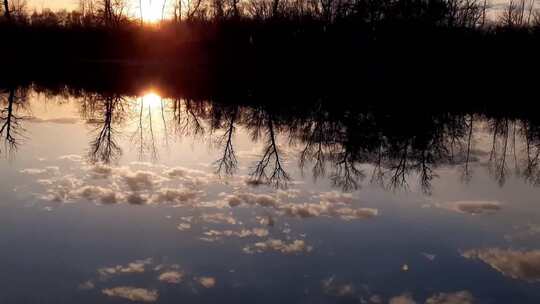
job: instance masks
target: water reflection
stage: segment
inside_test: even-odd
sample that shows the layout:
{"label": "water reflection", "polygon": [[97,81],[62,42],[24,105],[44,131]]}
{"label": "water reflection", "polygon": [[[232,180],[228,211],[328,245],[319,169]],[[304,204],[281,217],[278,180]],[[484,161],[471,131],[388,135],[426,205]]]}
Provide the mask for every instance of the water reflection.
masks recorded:
{"label": "water reflection", "polygon": [[17,149],[18,146],[24,135],[24,129],[21,121],[25,118],[23,115],[25,108],[27,95],[27,91],[23,89],[10,88],[1,93],[5,96],[1,99],[1,105],[2,107],[0,119],[0,135],[4,140],[4,149],[5,153],[10,153]]}
{"label": "water reflection", "polygon": [[[65,92],[67,98],[74,98],[82,119],[91,129],[92,139],[89,144],[88,157],[89,162],[116,163],[122,155],[123,149],[117,142],[127,136],[131,146],[136,147],[140,160],[158,160],[161,149],[167,149],[172,138],[188,138],[200,140],[220,151],[220,157],[212,163],[218,176],[230,176],[235,174],[239,165],[234,139],[238,129],[248,133],[254,143],[259,143],[258,159],[250,164],[250,183],[286,187],[291,181],[289,170],[295,161],[303,172],[310,170],[314,181],[325,176],[337,187],[347,190],[356,190],[366,180],[390,190],[408,188],[409,177],[414,176],[425,193],[430,193],[433,180],[438,177],[434,170],[442,166],[460,166],[463,182],[469,182],[473,175],[473,163],[485,164],[489,169],[491,176],[502,186],[511,172],[535,186],[540,180],[538,159],[540,155],[538,125],[527,119],[503,117],[486,113],[455,113],[440,111],[419,112],[406,110],[395,113],[366,108],[362,109],[336,107],[322,101],[309,109],[286,109],[269,105],[247,105],[218,103],[201,100],[161,98],[155,91],[148,91],[141,98],[111,94],[79,92],[76,96]],[[32,115],[28,105],[28,96],[36,93],[28,88],[6,89],[2,95],[3,112],[1,134],[5,144],[5,153],[15,150],[24,137],[24,120]]]}
{"label": "water reflection", "polygon": [[[274,303],[285,298],[293,302],[400,303],[536,303],[539,257],[537,242],[540,236],[536,200],[538,195],[540,140],[537,121],[527,115],[473,110],[464,111],[409,107],[386,109],[374,106],[345,105],[321,100],[313,106],[226,102],[167,96],[155,88],[134,96],[116,93],[61,90],[61,94],[34,86],[2,90],[2,153],[15,162],[0,163],[7,172],[0,186],[0,193],[6,200],[0,220],[13,223],[14,231],[0,231],[0,241],[11,245],[0,256],[10,262],[0,280],[15,277],[39,291],[42,281],[20,266],[22,260],[35,261],[37,274],[61,273],[52,282],[62,286],[42,287],[59,293],[43,295],[44,303],[75,299],[81,303],[109,301],[175,303],[180,297],[188,302],[215,302],[217,297],[229,301]],[[11,288],[4,295],[7,303],[30,298]],[[61,258],[68,267],[50,263]]]}

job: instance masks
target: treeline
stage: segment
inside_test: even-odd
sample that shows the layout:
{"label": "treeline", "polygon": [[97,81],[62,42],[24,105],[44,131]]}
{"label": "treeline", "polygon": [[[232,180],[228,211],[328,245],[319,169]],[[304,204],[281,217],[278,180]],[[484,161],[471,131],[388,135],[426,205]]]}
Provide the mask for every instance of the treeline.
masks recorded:
{"label": "treeline", "polygon": [[[188,0],[168,1],[162,11],[163,21],[151,23],[141,19],[142,13],[129,6],[127,0],[83,0],[75,12],[31,11],[22,0],[2,0],[4,5],[0,25],[2,44],[0,51],[0,65],[8,67],[7,78],[13,72],[34,74],[39,68],[49,77],[63,65],[70,77],[79,74],[93,81],[98,74],[88,73],[87,67],[75,67],[73,63],[90,63],[93,71],[99,64],[105,66],[102,74],[109,75],[116,66],[142,66],[192,87],[215,88],[220,91],[247,96],[258,90],[268,95],[277,90],[307,93],[311,90],[323,88],[330,93],[354,90],[369,97],[391,94],[390,98],[422,94],[424,98],[463,95],[468,99],[505,89],[505,95],[512,96],[534,86],[534,78],[524,76],[540,68],[537,55],[540,50],[540,22],[533,0],[515,0],[494,15],[488,0]],[[465,89],[474,89],[474,95],[464,93]]]}
{"label": "treeline", "polygon": [[[327,25],[343,23],[368,26],[371,30],[391,24],[413,24],[425,26],[484,29],[498,27],[536,27],[540,25],[540,12],[535,5],[535,0],[511,0],[505,5],[492,6],[489,0],[168,0],[164,0],[161,12],[161,20],[153,20],[149,22],[171,25],[187,22],[240,22],[257,21],[317,23]],[[62,27],[70,28],[77,27],[119,27],[144,24],[142,2],[147,0],[140,0],[138,8],[131,5],[129,0],[79,0],[79,9],[69,12],[65,10],[53,11],[46,9],[39,12],[28,7],[25,0],[4,0],[0,10],[2,14],[0,22],[22,25]]]}

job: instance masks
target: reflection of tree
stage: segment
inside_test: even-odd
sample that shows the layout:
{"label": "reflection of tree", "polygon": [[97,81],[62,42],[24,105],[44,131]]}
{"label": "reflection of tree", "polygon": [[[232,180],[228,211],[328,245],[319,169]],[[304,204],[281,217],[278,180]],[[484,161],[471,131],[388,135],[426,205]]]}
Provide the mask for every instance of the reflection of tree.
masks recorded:
{"label": "reflection of tree", "polygon": [[[144,98],[138,98],[139,105],[135,109],[136,114],[135,119],[137,128],[133,133],[131,137],[131,142],[136,148],[139,155],[139,159],[143,160],[148,153],[153,161],[159,158],[159,141],[160,136],[163,136],[163,141],[166,146],[168,146],[169,129],[167,127],[168,122],[166,116],[166,107],[167,103],[162,98],[159,102],[160,109],[152,108],[151,104],[145,104]],[[161,120],[161,127],[159,124],[159,120]]]}
{"label": "reflection of tree", "polygon": [[324,118],[323,111],[319,111],[314,117],[313,121],[310,120],[302,124],[298,132],[298,136],[304,144],[304,147],[301,151],[299,158],[299,165],[302,171],[308,162],[313,163],[312,172],[315,180],[326,174],[326,163],[328,160],[330,152],[334,150],[335,146],[333,140],[339,131],[335,130],[335,125],[330,121]]}
{"label": "reflection of tree", "polygon": [[4,146],[7,151],[11,152],[17,149],[20,140],[23,136],[24,130],[21,124],[22,116],[17,115],[17,109],[23,107],[26,100],[26,91],[23,89],[17,89],[12,87],[7,90],[7,96],[2,103],[2,108],[0,111],[0,135],[4,141]]}
{"label": "reflection of tree", "polygon": [[271,184],[277,187],[285,187],[291,178],[284,169],[282,163],[283,159],[280,155],[280,150],[277,145],[275,125],[273,117],[270,115],[265,115],[268,113],[258,113],[253,116],[251,122],[254,127],[252,134],[252,137],[256,140],[261,132],[261,129],[264,129],[266,140],[261,158],[255,165],[250,175],[254,181]]}
{"label": "reflection of tree", "polygon": [[534,185],[540,185],[540,132],[539,128],[528,122],[523,122],[521,130],[524,139],[525,158],[523,167],[524,167],[521,171],[523,178],[528,182]]}
{"label": "reflection of tree", "polygon": [[491,121],[492,145],[489,160],[489,168],[491,173],[500,185],[501,186],[505,184],[507,176],[507,158],[509,134],[509,119],[505,118],[501,119],[495,119]]}
{"label": "reflection of tree", "polygon": [[218,146],[223,146],[223,152],[222,157],[215,162],[216,166],[216,171],[220,176],[223,172],[227,175],[232,175],[236,171],[238,163],[235,153],[232,140],[235,132],[235,122],[237,118],[238,112],[238,108],[234,107],[229,119],[224,127],[225,131],[217,140]]}
{"label": "reflection of tree", "polygon": [[126,114],[124,106],[125,99],[117,95],[91,95],[83,100],[81,108],[83,115],[86,119],[87,123],[94,126],[92,133],[95,134],[91,142],[88,155],[91,162],[101,162],[108,163],[116,161],[122,154],[122,150],[117,142],[118,132],[114,126],[125,120]]}
{"label": "reflection of tree", "polygon": [[463,163],[462,179],[465,183],[469,183],[472,177],[472,173],[470,167],[470,158],[471,154],[472,140],[474,124],[474,117],[475,116],[471,115],[470,116],[469,122],[467,128],[468,128],[466,150],[464,164]]}
{"label": "reflection of tree", "polygon": [[357,167],[357,162],[354,160],[350,151],[345,150],[345,151],[338,153],[335,157],[336,161],[334,165],[334,171],[331,175],[330,178],[333,184],[342,188],[346,191],[358,188],[358,181],[364,178],[363,171]]}
{"label": "reflection of tree", "polygon": [[176,99],[172,101],[173,111],[173,117],[175,129],[177,133],[187,136],[192,135],[200,135],[204,134],[204,128],[201,119],[204,115],[204,105],[203,103],[188,99]]}
{"label": "reflection of tree", "polygon": [[[163,122],[163,132],[187,137],[207,139],[219,147],[221,155],[214,164],[217,174],[230,176],[236,172],[239,163],[233,141],[240,128],[248,131],[253,141],[261,139],[262,147],[260,158],[254,165],[250,174],[253,181],[281,187],[287,185],[290,177],[285,164],[281,140],[285,139],[292,148],[299,148],[298,163],[302,170],[311,170],[315,180],[326,175],[332,184],[345,190],[359,189],[365,179],[364,171],[371,171],[370,182],[391,190],[407,188],[416,182],[422,191],[430,194],[432,184],[437,178],[437,167],[447,165],[458,166],[463,182],[470,182],[475,161],[487,161],[489,172],[502,186],[508,177],[513,155],[515,173],[534,185],[540,185],[540,123],[527,119],[520,120],[502,115],[464,112],[450,113],[431,110],[421,111],[417,109],[392,111],[374,108],[338,107],[321,101],[310,108],[287,108],[269,104],[251,106],[183,98],[171,101],[171,107],[166,110],[162,99],[161,110],[142,103],[136,107],[132,116],[135,120],[136,130],[131,138],[141,157],[148,153],[157,158],[161,129],[159,125]],[[125,100],[114,94],[87,94],[80,108],[88,123],[95,126],[95,136],[90,144],[89,156],[92,161],[108,162],[116,159],[123,153],[117,141],[119,125],[128,114],[124,108]],[[15,147],[19,116],[14,114],[17,106],[17,90],[8,90],[2,111],[0,133],[9,147]],[[474,146],[478,143],[485,145],[478,150]]]}

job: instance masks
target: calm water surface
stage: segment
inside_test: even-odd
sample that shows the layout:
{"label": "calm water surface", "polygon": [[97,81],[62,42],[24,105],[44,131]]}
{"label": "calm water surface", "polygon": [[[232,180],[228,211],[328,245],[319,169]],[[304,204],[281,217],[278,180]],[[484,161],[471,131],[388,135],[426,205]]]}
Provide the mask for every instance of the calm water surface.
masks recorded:
{"label": "calm water surface", "polygon": [[369,111],[337,110],[338,115],[321,105],[305,110],[226,104],[160,97],[158,92],[147,91],[139,96],[122,96],[111,94],[47,94],[25,89],[7,89],[1,93],[0,206],[0,284],[0,303],[392,303],[464,304],[469,303],[540,303],[540,242],[539,174],[540,134],[534,122],[480,113],[397,115]]}

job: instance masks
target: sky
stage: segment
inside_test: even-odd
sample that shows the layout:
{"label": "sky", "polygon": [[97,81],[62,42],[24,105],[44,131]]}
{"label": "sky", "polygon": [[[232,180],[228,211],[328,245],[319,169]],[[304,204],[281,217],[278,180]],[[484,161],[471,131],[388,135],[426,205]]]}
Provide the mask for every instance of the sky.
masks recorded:
{"label": "sky", "polygon": [[[78,8],[79,0],[26,0],[29,8],[33,9],[37,9],[39,10],[43,8],[48,8],[54,10],[62,10],[60,9],[73,10]],[[164,0],[142,0],[144,6],[161,7]],[[132,8],[138,8],[139,0],[127,0]]]}
{"label": "sky", "polygon": [[[59,10],[61,9],[72,10],[77,8],[79,0],[26,0],[30,7],[39,9],[44,8],[49,8],[53,10]],[[493,5],[495,5],[503,3],[507,3],[509,1],[501,0],[492,0],[488,1]],[[153,3],[160,6],[163,0],[141,0],[144,2]],[[134,6],[138,6],[139,0],[127,0]]]}
{"label": "sky", "polygon": [[[68,11],[77,10],[79,6],[79,0],[26,0],[27,4],[29,10],[35,10],[50,9],[54,11],[62,10],[64,9]],[[170,7],[173,1],[161,0],[142,0],[143,9],[145,13],[144,19],[149,20],[154,20],[161,19],[162,8],[164,1],[169,2],[165,11],[165,16],[170,15]],[[139,12],[139,0],[127,0],[129,15],[138,16]],[[21,2],[25,0],[17,0]]]}
{"label": "sky", "polygon": [[[26,0],[27,4],[30,9],[35,9],[40,10],[43,8],[48,8],[55,11],[65,9],[69,11],[77,9],[79,0]],[[163,2],[168,0],[142,0],[144,7],[150,7],[150,10],[156,13],[148,13],[151,15],[157,15],[161,9]],[[500,10],[510,0],[488,0],[492,12],[496,12]],[[130,4],[130,10],[131,14],[137,14],[138,12],[139,0],[127,0]],[[154,20],[155,18],[149,18]],[[171,2],[170,0],[167,2]],[[23,1],[25,0],[18,0]]]}
{"label": "sky", "polygon": [[29,7],[32,8],[40,9],[45,8],[49,8],[53,10],[58,10],[62,9],[71,10],[76,9],[78,6],[78,1],[76,0],[27,0]]}

